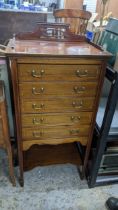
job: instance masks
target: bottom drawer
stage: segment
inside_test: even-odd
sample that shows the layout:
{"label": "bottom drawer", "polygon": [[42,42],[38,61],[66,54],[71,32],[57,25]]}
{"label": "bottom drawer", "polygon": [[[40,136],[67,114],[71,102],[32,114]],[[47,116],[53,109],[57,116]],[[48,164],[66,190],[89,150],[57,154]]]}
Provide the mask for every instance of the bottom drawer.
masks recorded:
{"label": "bottom drawer", "polygon": [[86,125],[82,126],[66,126],[50,127],[46,127],[30,128],[23,128],[22,131],[22,138],[27,140],[32,139],[48,139],[52,138],[50,139],[57,138],[69,138],[73,137],[88,136],[90,131],[90,126]]}
{"label": "bottom drawer", "polygon": [[44,139],[46,140],[42,139],[39,140],[33,139],[25,141],[23,141],[23,149],[24,151],[28,150],[31,146],[36,145],[42,145],[46,144],[51,145],[55,145],[69,143],[75,142],[79,142],[84,146],[86,146],[88,141],[88,137],[77,137],[73,138],[64,138],[60,139],[62,138],[58,139]]}

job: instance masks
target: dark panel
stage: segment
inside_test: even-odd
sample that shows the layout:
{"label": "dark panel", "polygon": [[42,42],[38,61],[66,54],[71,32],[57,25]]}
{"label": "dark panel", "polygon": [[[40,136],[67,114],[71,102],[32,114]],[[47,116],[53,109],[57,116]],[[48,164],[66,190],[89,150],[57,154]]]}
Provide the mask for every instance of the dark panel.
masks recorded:
{"label": "dark panel", "polygon": [[47,19],[47,15],[45,12],[44,14],[42,13],[22,12],[4,11],[0,11],[0,43],[3,43],[10,38],[14,37],[13,36],[13,34],[18,34],[16,33],[21,32],[32,31],[34,27],[35,28],[37,22],[42,21],[46,21]]}
{"label": "dark panel", "polygon": [[75,143],[70,143],[72,144],[55,145],[57,146],[51,145],[42,145],[40,146],[36,145],[32,146],[29,150],[23,153],[24,157],[24,170],[29,170],[37,166],[41,166],[54,164],[58,164],[71,163],[77,165],[81,165],[81,159],[79,154],[78,149]]}

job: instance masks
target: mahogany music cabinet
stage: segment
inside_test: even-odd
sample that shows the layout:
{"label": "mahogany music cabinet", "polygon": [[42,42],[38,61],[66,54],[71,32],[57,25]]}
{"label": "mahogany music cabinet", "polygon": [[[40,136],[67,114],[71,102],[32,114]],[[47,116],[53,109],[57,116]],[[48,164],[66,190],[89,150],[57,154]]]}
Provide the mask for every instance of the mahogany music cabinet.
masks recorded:
{"label": "mahogany music cabinet", "polygon": [[23,186],[23,152],[29,149],[32,145],[36,144],[40,145],[45,144],[53,145],[66,143],[79,142],[86,147],[83,168],[85,170],[87,164],[96,117],[101,90],[104,78],[107,60],[109,58],[110,54],[87,42],[85,38],[80,37],[76,35],[72,35],[72,39],[69,40],[70,33],[67,37],[67,41],[63,38],[62,42],[56,35],[59,34],[59,38],[61,33],[54,33],[56,39],[51,41],[43,39],[40,35],[41,29],[39,31],[25,34],[15,41],[15,45],[13,47],[13,40],[10,41],[5,52],[8,58],[10,66],[10,72],[13,89],[14,103],[18,148],[20,172],[20,182]]}

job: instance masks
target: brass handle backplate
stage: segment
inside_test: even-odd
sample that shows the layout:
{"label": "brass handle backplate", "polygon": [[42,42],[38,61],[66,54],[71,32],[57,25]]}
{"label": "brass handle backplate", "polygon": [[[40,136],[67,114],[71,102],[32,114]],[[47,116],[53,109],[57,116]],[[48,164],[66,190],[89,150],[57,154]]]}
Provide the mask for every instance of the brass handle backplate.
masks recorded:
{"label": "brass handle backplate", "polygon": [[78,108],[79,109],[83,107],[83,101],[77,102],[73,101],[72,104],[74,108]]}
{"label": "brass handle backplate", "polygon": [[42,103],[41,105],[33,104],[32,103],[32,108],[35,110],[40,110],[44,108],[44,104]]}
{"label": "brass handle backplate", "polygon": [[75,93],[80,93],[84,92],[86,88],[84,86],[80,87],[76,86],[72,89],[74,89]]}
{"label": "brass handle backplate", "polygon": [[38,72],[36,70],[32,70],[31,74],[33,74],[31,75],[36,78],[40,78],[46,73],[44,72],[46,71],[42,70]]}
{"label": "brass handle backplate", "polygon": [[71,116],[71,121],[80,121],[81,117],[79,116]]}
{"label": "brass handle backplate", "polygon": [[38,92],[34,86],[32,89],[32,93],[35,95],[39,95],[44,92],[44,88],[42,87],[41,87]]}
{"label": "brass handle backplate", "polygon": [[44,120],[44,118],[36,119],[38,118],[33,118],[33,124],[38,125],[42,124]]}
{"label": "brass handle backplate", "polygon": [[42,137],[44,133],[42,132],[44,131],[33,131],[32,135],[33,133],[33,137],[38,138]]}
{"label": "brass handle backplate", "polygon": [[77,76],[80,77],[86,77],[88,74],[88,70],[84,70],[84,71],[77,70],[76,73]]}
{"label": "brass handle backplate", "polygon": [[79,129],[76,130],[72,129],[74,130],[70,130],[70,134],[72,135],[76,135],[79,134]]}

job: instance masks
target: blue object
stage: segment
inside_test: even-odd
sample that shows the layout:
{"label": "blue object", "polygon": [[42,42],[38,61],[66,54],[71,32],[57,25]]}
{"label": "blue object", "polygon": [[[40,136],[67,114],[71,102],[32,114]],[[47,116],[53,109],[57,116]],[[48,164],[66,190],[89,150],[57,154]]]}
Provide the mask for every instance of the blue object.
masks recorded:
{"label": "blue object", "polygon": [[23,3],[20,7],[21,10],[29,10],[29,6],[24,6]]}
{"label": "blue object", "polygon": [[35,6],[33,5],[29,5],[29,10],[34,11],[35,11]]}
{"label": "blue object", "polygon": [[4,2],[0,2],[0,8],[4,8]]}
{"label": "blue object", "polygon": [[90,41],[93,39],[93,34],[94,36],[93,32],[89,31],[87,31],[86,36]]}

